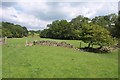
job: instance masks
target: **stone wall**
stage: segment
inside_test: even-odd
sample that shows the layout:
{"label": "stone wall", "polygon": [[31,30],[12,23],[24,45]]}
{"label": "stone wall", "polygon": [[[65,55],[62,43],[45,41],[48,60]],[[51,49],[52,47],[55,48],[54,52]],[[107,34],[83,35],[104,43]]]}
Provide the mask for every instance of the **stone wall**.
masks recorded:
{"label": "stone wall", "polygon": [[2,38],[0,38],[0,45],[4,44],[4,42]]}
{"label": "stone wall", "polygon": [[39,45],[52,46],[62,47],[71,48],[77,50],[79,49],[74,46],[65,42],[61,42],[51,41],[37,41],[35,42],[34,40],[33,44],[35,45]]}

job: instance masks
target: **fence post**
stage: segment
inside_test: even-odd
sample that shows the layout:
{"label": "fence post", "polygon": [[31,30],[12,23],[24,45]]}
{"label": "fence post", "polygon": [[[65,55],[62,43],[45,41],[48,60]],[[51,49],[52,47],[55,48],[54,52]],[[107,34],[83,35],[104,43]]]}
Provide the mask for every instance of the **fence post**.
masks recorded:
{"label": "fence post", "polygon": [[4,42],[6,45],[7,43],[7,37],[5,35]]}
{"label": "fence post", "polygon": [[80,46],[79,46],[81,49],[81,43],[80,41]]}

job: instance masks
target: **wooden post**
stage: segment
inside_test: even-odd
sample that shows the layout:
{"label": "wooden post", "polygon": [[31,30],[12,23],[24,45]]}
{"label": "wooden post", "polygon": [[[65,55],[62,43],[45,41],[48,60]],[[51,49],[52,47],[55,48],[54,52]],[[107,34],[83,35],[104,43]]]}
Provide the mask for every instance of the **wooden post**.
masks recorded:
{"label": "wooden post", "polygon": [[28,46],[28,41],[26,37],[26,42],[25,46]]}
{"label": "wooden post", "polygon": [[80,46],[79,46],[81,49],[81,43],[80,41]]}
{"label": "wooden post", "polygon": [[26,38],[26,40],[26,45],[28,42]]}
{"label": "wooden post", "polygon": [[7,37],[5,35],[4,41],[6,45],[7,42]]}

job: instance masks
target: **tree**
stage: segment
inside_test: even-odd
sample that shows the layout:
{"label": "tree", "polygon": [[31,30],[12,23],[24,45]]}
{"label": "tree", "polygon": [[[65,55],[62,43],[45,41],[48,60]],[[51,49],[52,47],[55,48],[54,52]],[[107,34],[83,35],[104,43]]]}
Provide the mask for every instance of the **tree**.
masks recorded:
{"label": "tree", "polygon": [[71,35],[71,39],[80,39],[80,31],[83,25],[85,24],[89,24],[90,21],[92,21],[88,18],[81,15],[80,15],[75,18],[73,18],[70,22],[70,28],[69,26],[70,30],[69,31]]}
{"label": "tree", "polygon": [[22,27],[21,25],[16,24],[16,25],[12,23],[6,22],[2,22],[2,33],[3,35],[1,36],[5,37],[5,36],[9,37],[20,38],[26,36],[27,36],[28,32],[26,27]]}
{"label": "tree", "polygon": [[92,21],[93,23],[101,26],[105,28],[110,31],[110,32],[113,37],[115,36],[114,33],[116,31],[114,31],[116,20],[117,22],[117,17],[119,17],[115,14],[108,14],[110,15],[100,16],[96,17],[92,19]]}
{"label": "tree", "polygon": [[40,37],[42,38],[53,38],[51,37],[50,37],[49,32],[50,32],[49,29],[43,29],[45,30],[41,31]]}
{"label": "tree", "polygon": [[5,36],[3,37],[8,36],[6,37],[11,38],[13,35],[8,29],[4,28],[2,30],[2,36]]}
{"label": "tree", "polygon": [[28,31],[26,27],[22,27],[23,29],[23,34],[26,38],[28,35]]}
{"label": "tree", "polygon": [[116,23],[115,22],[115,27],[112,29],[114,30],[113,33],[115,37],[120,39],[120,10],[118,16]]}
{"label": "tree", "polygon": [[68,32],[68,30],[69,26],[68,28],[69,24],[66,20],[56,20],[51,23],[53,24],[49,24],[47,25],[48,29],[43,30],[41,33],[41,37],[46,37],[53,38],[64,39],[68,39],[68,34],[67,36]]}
{"label": "tree", "polygon": [[80,35],[81,35],[81,39],[86,43],[90,43],[88,44],[88,48],[90,48],[90,45],[99,45],[100,47],[104,46],[108,46],[112,44],[113,42],[113,40],[111,36],[110,37],[110,32],[106,29],[98,25],[96,25],[92,23],[90,24],[85,24],[82,28]]}

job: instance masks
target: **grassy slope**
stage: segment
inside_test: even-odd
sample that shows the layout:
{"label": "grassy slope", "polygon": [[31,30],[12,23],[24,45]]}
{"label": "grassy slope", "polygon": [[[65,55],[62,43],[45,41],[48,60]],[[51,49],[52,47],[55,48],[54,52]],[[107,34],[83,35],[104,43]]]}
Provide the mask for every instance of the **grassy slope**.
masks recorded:
{"label": "grassy slope", "polygon": [[[25,47],[24,45],[25,43],[25,37],[23,40],[23,38],[21,39],[9,39],[7,44],[3,46],[3,75],[2,75],[5,79],[5,77],[9,77],[13,78],[15,77],[19,78],[20,77],[31,78],[38,77],[36,78],[45,77],[67,77],[65,78],[69,77],[86,78],[94,78],[104,77],[102,78],[111,77],[118,77],[117,70],[118,72],[118,58],[117,53],[116,51],[111,54],[96,54],[92,53],[75,51],[71,49],[59,47],[40,46]],[[79,45],[79,41],[71,40],[66,40],[66,42],[70,43],[76,46],[77,48]],[[39,40],[54,40],[52,39],[43,39],[43,38]],[[33,40],[32,38],[27,41]],[[56,41],[60,41],[62,40],[58,40]],[[37,38],[36,38],[37,40],[39,39]]]}

